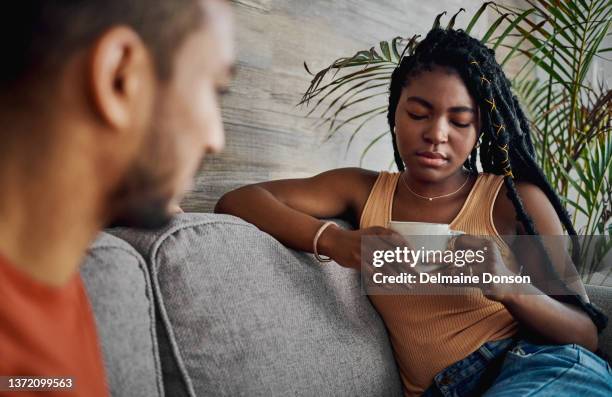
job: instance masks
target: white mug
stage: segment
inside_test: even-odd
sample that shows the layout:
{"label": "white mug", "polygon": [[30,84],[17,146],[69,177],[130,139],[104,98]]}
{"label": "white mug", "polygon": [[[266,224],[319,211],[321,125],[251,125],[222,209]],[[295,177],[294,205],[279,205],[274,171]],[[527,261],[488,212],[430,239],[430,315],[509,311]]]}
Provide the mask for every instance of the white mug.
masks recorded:
{"label": "white mug", "polygon": [[450,225],[446,224],[438,223],[415,222],[391,221],[389,228],[405,236],[422,236],[445,235],[450,235],[451,230]]}
{"label": "white mug", "polygon": [[[397,232],[408,240],[413,250],[436,251],[440,251],[444,252],[447,249],[450,238],[464,233],[460,231],[451,230],[449,224],[432,223],[422,222],[413,222],[391,221],[388,227]],[[415,268],[417,271],[430,272],[439,269],[445,265],[438,265],[422,263],[418,263]]]}

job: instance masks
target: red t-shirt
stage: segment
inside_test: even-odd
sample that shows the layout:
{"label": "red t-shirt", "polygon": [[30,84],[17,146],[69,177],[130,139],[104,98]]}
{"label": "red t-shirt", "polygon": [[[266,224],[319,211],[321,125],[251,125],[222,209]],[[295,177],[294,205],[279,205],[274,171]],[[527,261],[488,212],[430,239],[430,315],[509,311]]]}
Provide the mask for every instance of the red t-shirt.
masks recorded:
{"label": "red t-shirt", "polygon": [[107,397],[109,396],[93,313],[81,277],[77,272],[64,287],[53,287],[35,280],[19,269],[13,266],[0,256],[0,376],[22,376],[71,377],[74,383],[72,390],[36,391],[0,391],[1,397],[68,396]]}

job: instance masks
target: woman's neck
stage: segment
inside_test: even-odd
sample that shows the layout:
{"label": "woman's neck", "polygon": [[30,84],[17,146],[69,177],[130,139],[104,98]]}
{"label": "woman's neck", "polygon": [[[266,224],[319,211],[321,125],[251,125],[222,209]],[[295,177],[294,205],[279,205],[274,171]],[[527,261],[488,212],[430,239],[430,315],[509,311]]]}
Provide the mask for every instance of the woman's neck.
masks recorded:
{"label": "woman's neck", "polygon": [[426,180],[415,177],[407,170],[399,177],[402,178],[405,186],[410,193],[425,197],[431,198],[451,194],[461,189],[461,187],[466,185],[470,175],[466,170],[461,169],[446,178],[436,181]]}

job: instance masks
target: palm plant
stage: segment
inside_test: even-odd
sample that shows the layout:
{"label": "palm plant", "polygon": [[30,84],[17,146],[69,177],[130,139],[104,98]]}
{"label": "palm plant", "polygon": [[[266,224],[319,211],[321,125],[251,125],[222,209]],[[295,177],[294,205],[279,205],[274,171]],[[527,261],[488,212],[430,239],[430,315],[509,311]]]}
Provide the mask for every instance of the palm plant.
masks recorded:
{"label": "palm plant", "polygon": [[[605,56],[612,48],[603,48],[602,43],[609,34],[612,18],[612,2],[608,0],[527,0],[528,7],[518,8],[487,2],[480,7],[463,29],[469,34],[487,9],[494,13],[494,21],[480,40],[494,50],[503,49],[506,54],[499,60],[502,68],[518,56],[525,60],[519,70],[511,79],[515,92],[530,116],[532,133],[538,160],[547,177],[559,192],[580,233],[584,235],[606,235],[605,240],[599,240],[597,251],[609,252],[612,230],[612,135],[611,131],[612,93],[604,79],[594,80],[587,78],[594,59],[599,58],[609,62]],[[369,49],[356,52],[353,56],[341,57],[314,74],[304,65],[313,78],[300,103],[311,106],[308,115],[318,115],[321,125],[327,125],[328,137],[353,126],[347,145],[347,151],[357,135],[369,133],[365,127],[377,118],[386,116],[387,91],[391,74],[404,55],[413,53],[420,36],[414,35],[407,37],[396,37]],[[374,131],[361,155],[360,164],[371,149],[387,135],[390,131]],[[462,9],[450,18],[446,27],[453,28]],[[433,26],[440,27],[445,12],[435,18]],[[592,266],[585,265],[584,274],[592,274],[594,270]],[[599,263],[601,258],[590,262]]]}

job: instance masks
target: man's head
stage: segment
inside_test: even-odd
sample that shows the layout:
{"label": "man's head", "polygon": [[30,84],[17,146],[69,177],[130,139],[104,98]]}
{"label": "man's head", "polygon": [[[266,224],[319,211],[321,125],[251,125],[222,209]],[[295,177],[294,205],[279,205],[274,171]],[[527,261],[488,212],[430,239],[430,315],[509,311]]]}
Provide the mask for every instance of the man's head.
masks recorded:
{"label": "man's head", "polygon": [[[0,118],[5,121],[0,137],[8,143],[5,150],[36,144],[43,157],[52,157],[63,151],[66,158],[77,159],[80,167],[94,179],[88,182],[97,186],[104,197],[102,215],[106,222],[144,227],[160,226],[169,219],[169,206],[178,201],[189,184],[205,153],[217,152],[223,147],[224,139],[217,94],[228,85],[233,61],[232,24],[229,7],[223,0],[69,0],[47,1],[22,0],[5,6],[0,38],[4,52],[0,70]],[[32,126],[29,117],[43,122],[31,129],[31,137],[13,133],[17,124]]]}

